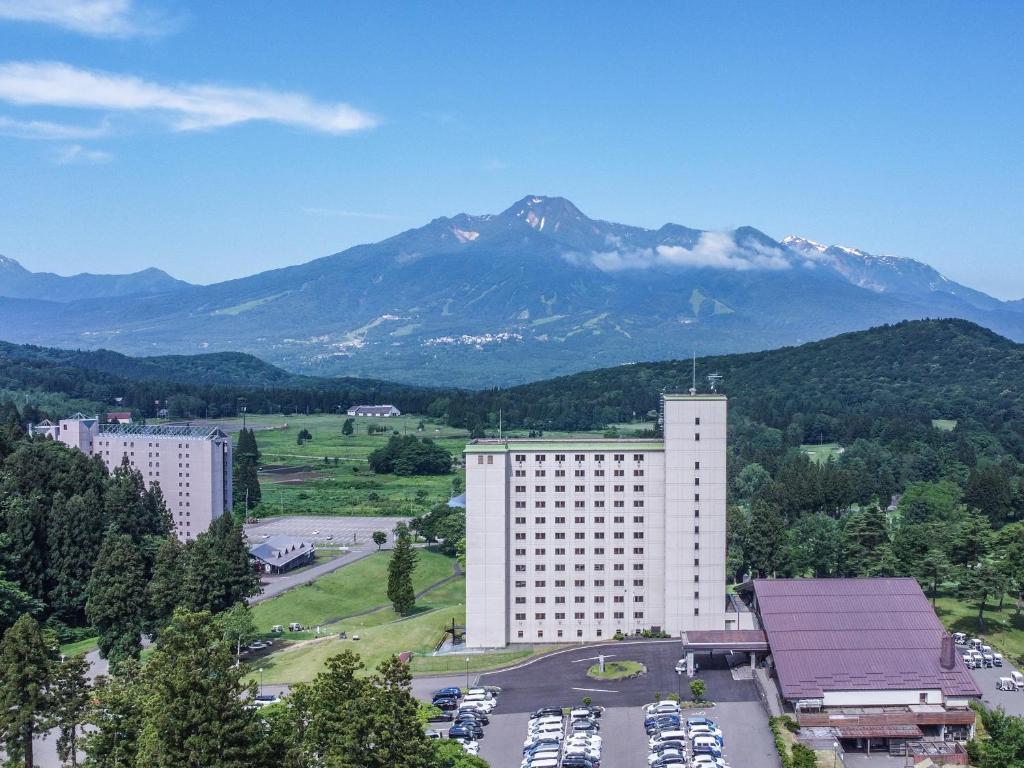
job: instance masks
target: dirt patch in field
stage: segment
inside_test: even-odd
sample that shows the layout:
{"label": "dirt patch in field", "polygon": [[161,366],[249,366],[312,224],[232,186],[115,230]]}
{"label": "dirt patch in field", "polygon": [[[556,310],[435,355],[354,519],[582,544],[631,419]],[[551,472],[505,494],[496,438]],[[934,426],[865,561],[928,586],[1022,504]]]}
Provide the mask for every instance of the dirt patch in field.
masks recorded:
{"label": "dirt patch in field", "polygon": [[298,485],[327,477],[326,473],[314,471],[307,471],[285,474],[270,474],[262,478],[267,482],[275,484],[291,484]]}
{"label": "dirt patch in field", "polygon": [[286,475],[300,473],[308,473],[314,471],[312,466],[308,465],[292,466],[269,464],[271,465],[265,465],[260,468],[260,473],[279,475]]}

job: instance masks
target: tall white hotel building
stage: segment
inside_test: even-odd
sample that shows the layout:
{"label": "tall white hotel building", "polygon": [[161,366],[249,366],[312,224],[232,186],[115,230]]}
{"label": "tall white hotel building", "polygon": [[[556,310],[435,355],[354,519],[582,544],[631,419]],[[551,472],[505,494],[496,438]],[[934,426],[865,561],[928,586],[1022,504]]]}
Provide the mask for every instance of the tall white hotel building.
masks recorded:
{"label": "tall white hotel building", "polygon": [[663,439],[480,439],[466,446],[467,576],[467,647],[500,647],[512,643],[596,641],[643,630],[659,630],[676,637],[686,630],[738,628],[726,610],[726,397],[714,394],[666,394],[662,396]]}
{"label": "tall white hotel building", "polygon": [[127,458],[131,467],[140,472],[147,488],[158,483],[172,519],[174,531],[181,541],[194,538],[208,529],[213,521],[232,508],[232,443],[229,437],[217,427],[155,426],[124,424],[100,424],[99,419],[77,414],[56,424],[45,422],[32,428],[32,433],[50,437],[90,455],[100,456],[111,473]]}

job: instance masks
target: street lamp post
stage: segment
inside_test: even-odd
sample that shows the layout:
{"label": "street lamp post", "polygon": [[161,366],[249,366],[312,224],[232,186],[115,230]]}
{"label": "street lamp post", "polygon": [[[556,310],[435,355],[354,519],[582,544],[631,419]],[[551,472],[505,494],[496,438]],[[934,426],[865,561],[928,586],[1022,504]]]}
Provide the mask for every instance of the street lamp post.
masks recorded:
{"label": "street lamp post", "polygon": [[264,667],[259,668],[260,678],[260,695],[262,698],[263,694]]}
{"label": "street lamp post", "polygon": [[677,678],[677,696],[681,701],[681,686],[682,670],[676,670]]}
{"label": "street lamp post", "polygon": [[466,688],[468,693],[470,686],[470,658],[466,656],[465,660],[466,664]]}

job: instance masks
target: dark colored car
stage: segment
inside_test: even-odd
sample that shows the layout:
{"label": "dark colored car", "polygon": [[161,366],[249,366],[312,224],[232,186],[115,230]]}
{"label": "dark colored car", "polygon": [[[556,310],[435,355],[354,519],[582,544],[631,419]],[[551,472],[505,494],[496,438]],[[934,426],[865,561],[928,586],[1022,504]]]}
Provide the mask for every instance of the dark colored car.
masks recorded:
{"label": "dark colored car", "polygon": [[561,707],[544,707],[535,711],[531,714],[531,718],[555,715],[560,716],[564,715]]}
{"label": "dark colored car", "polygon": [[563,759],[561,764],[562,768],[600,768],[600,762],[598,761],[583,757],[569,757]]}
{"label": "dark colored car", "polygon": [[673,765],[686,765],[686,759],[681,755],[670,755],[659,759],[651,764],[650,768],[664,768],[664,766]]}
{"label": "dark colored car", "polygon": [[457,719],[471,718],[484,725],[489,724],[489,715],[481,710],[471,709],[460,709],[456,714]]}
{"label": "dark colored car", "polygon": [[468,730],[476,735],[482,735],[484,732],[484,728],[478,721],[468,718],[457,718],[453,724],[453,728],[462,728]]}
{"label": "dark colored car", "polygon": [[550,739],[541,739],[534,741],[523,749],[523,755],[538,751],[543,747],[554,747],[559,748],[561,744],[560,740]]}
{"label": "dark colored car", "polygon": [[651,751],[654,754],[659,754],[668,750],[677,750],[684,753],[687,747],[686,743],[681,740],[668,740],[657,744]]}
{"label": "dark colored car", "polygon": [[459,704],[456,699],[449,697],[436,697],[432,700],[432,704],[443,710],[453,710],[458,708]]}
{"label": "dark colored car", "polygon": [[462,697],[462,693],[460,689],[456,687],[445,687],[434,692],[433,695],[435,698],[444,696],[458,699]]}
{"label": "dark colored car", "polygon": [[[475,740],[476,736],[475,730],[468,726],[460,724],[456,724],[451,727],[448,732],[448,739]],[[482,727],[480,730],[482,733]]]}
{"label": "dark colored car", "polygon": [[600,729],[597,723],[585,721],[575,721],[572,723],[571,730],[575,733],[597,733]]}

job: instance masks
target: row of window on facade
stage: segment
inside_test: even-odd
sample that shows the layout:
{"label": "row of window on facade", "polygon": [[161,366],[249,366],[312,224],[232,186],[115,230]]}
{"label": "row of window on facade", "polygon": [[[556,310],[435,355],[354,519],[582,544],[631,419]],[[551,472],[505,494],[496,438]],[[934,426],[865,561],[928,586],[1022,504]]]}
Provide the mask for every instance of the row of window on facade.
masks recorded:
{"label": "row of window on facade", "polygon": [[[596,524],[605,524],[605,516],[596,516],[589,519],[589,522]],[[547,517],[542,516],[535,516],[533,523],[535,525],[542,525],[546,524]],[[555,525],[561,525],[566,524],[567,517],[562,516],[555,516],[553,519]],[[524,515],[513,518],[516,525],[523,525],[527,524],[527,519]],[[644,516],[640,515],[634,515],[631,521],[635,524],[643,524],[645,520]],[[587,518],[583,516],[574,516],[574,524],[584,524],[588,522]],[[615,524],[625,524],[625,516],[613,516],[612,521]]]}
{"label": "row of window on facade", "polygon": [[[586,616],[585,612],[574,612],[573,616],[573,620],[585,620]],[[516,621],[527,621],[527,613],[518,613],[514,615]],[[596,620],[605,620],[605,612],[595,612],[592,617]],[[633,619],[644,619],[644,611],[634,611],[632,615]],[[534,620],[546,620],[546,613],[542,612],[534,613]],[[566,620],[566,614],[558,612],[553,614],[554,620]],[[613,612],[612,619],[625,619],[624,612]]]}
{"label": "row of window on facade", "polygon": [[[579,573],[588,571],[586,563],[573,563],[573,571]],[[601,572],[605,570],[605,562],[591,564],[591,569],[596,572]],[[527,564],[516,564],[514,567],[514,573],[527,573]],[[533,570],[538,573],[547,571],[547,563],[536,563]],[[553,566],[553,572],[566,572],[566,565],[561,563],[555,563]],[[645,566],[643,562],[632,563],[632,571],[643,571]],[[625,563],[612,563],[613,571],[625,571]],[[694,567],[700,567],[700,562],[699,558],[694,558]],[[694,581],[698,580],[696,573]]]}
{"label": "row of window on facade", "polygon": [[[518,478],[527,478],[527,470],[523,469],[517,469],[513,471],[513,477]],[[533,471],[534,478],[545,478],[547,474],[545,469],[537,469]],[[625,470],[619,469],[614,469],[611,475],[616,478],[625,478]],[[594,478],[601,478],[605,477],[605,471],[602,469],[597,469],[593,471]],[[644,477],[644,469],[633,469],[633,477]],[[567,476],[565,470],[554,470],[554,477],[558,478]],[[574,477],[586,477],[585,470],[575,470]]]}

